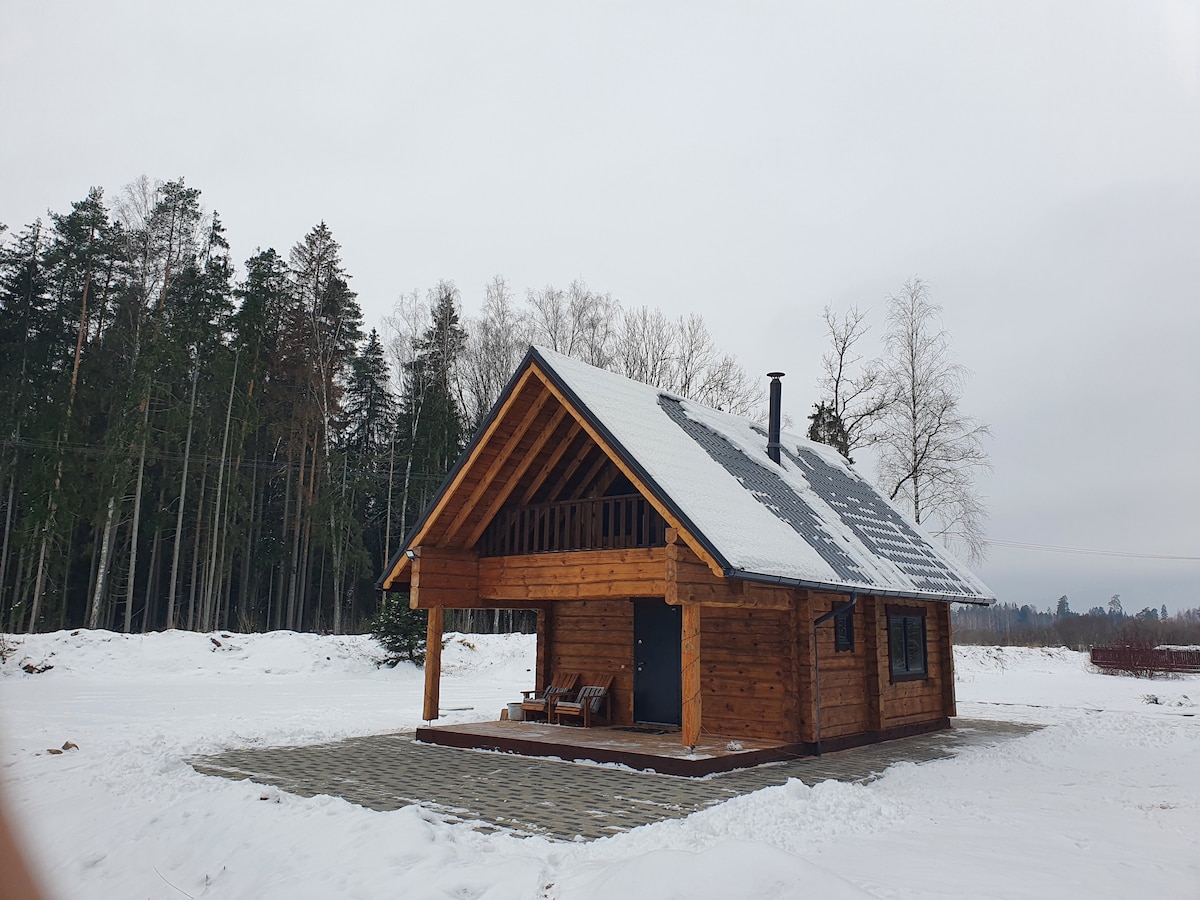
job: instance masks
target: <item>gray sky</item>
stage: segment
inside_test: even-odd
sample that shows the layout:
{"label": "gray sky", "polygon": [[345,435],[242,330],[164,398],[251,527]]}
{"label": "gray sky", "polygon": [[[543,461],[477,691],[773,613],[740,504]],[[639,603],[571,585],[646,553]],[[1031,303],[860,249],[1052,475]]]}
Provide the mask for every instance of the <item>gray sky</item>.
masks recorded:
{"label": "gray sky", "polygon": [[[885,297],[916,273],[930,282],[960,360],[973,370],[964,407],[992,427],[989,537],[1005,542],[1200,557],[1200,8],[1196,0],[865,4],[625,4],[499,3],[409,4],[7,0],[0,30],[0,220],[15,228],[104,186],[111,200],[135,177],[185,178],[224,219],[237,260],[267,245],[285,251],[322,218],[338,239],[369,324],[377,324],[401,292],[455,279],[470,313],[497,272],[517,290],[580,278],[630,304],[702,313],[719,343],[754,373],[785,370],[784,412],[802,424],[816,393],[825,303],[869,308],[879,337]],[[1079,611],[1121,594],[1126,608],[1200,606],[1200,564],[996,548],[980,573],[1002,600],[1048,606],[1065,592]]]}

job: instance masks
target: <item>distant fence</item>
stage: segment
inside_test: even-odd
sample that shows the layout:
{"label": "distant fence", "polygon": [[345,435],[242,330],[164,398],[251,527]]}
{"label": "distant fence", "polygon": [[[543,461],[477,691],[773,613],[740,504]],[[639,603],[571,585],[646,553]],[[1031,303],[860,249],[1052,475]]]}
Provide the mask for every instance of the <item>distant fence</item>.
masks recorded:
{"label": "distant fence", "polygon": [[1091,651],[1091,663],[1098,668],[1107,671],[1127,673],[1146,676],[1159,673],[1200,673],[1200,649],[1171,649],[1122,645],[1094,647]]}

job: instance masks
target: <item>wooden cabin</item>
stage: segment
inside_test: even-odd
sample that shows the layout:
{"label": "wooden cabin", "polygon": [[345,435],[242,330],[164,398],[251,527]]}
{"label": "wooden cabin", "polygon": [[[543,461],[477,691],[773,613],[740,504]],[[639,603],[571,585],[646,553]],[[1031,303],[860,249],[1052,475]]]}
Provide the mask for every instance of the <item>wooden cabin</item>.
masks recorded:
{"label": "wooden cabin", "polygon": [[438,717],[442,611],[454,608],[516,608],[537,610],[536,684],[543,687],[558,671],[613,678],[610,724],[678,726],[681,744],[694,747],[701,735],[775,742],[799,752],[861,743],[946,727],[955,712],[949,602],[993,603],[987,588],[959,562],[941,550],[830,448],[778,432],[778,379],[773,383],[772,422],[765,428],[541,348],[531,348],[481,429],[379,582],[384,591],[408,592],[412,608],[429,610],[424,719]]}

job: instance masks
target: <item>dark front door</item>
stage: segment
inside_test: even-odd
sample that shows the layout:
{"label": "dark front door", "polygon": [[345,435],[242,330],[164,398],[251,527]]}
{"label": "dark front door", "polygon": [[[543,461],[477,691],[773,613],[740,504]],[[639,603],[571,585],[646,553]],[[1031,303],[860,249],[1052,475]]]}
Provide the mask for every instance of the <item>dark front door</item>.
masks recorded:
{"label": "dark front door", "polygon": [[636,722],[677,725],[681,723],[682,692],[681,683],[681,609],[677,606],[669,606],[662,600],[635,601],[634,620],[634,718]]}

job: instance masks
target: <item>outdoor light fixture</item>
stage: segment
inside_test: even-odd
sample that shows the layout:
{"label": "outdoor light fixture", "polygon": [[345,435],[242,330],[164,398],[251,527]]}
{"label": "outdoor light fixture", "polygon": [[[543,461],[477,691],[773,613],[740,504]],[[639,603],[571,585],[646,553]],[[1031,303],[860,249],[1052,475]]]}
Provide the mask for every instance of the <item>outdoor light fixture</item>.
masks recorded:
{"label": "outdoor light fixture", "polygon": [[414,560],[416,557],[416,553],[414,549],[409,549],[405,551],[405,554],[409,560]]}

